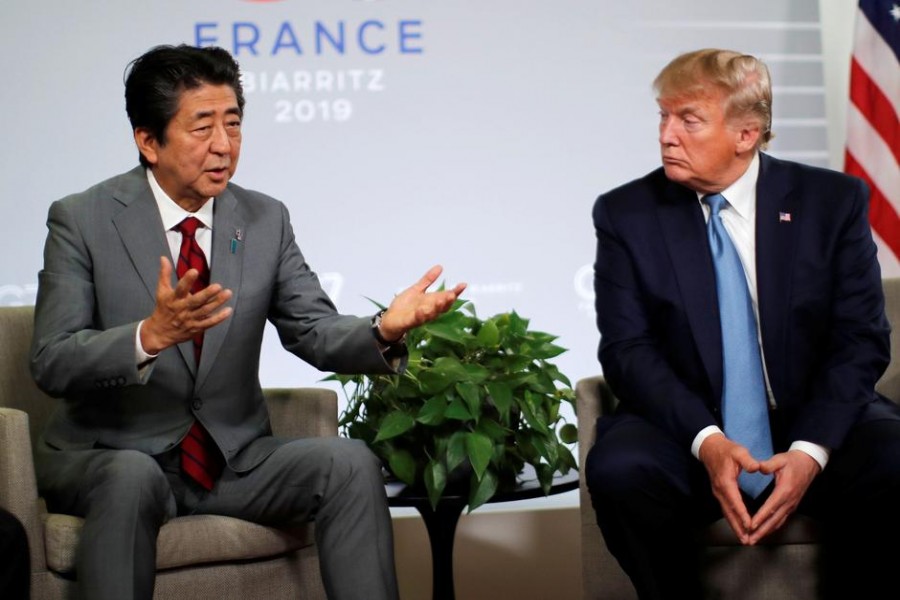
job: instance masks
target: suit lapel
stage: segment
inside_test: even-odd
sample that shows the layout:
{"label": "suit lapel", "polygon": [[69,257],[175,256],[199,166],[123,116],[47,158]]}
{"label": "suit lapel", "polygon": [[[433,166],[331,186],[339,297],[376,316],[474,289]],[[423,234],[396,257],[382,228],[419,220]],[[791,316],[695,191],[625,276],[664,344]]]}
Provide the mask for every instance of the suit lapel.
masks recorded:
{"label": "suit lapel", "polygon": [[683,305],[688,317],[695,343],[713,389],[719,391],[722,386],[722,350],[714,272],[707,239],[705,224],[697,197],[693,191],[671,182],[667,182],[663,201],[658,210],[661,227],[678,283]]}
{"label": "suit lapel", "polygon": [[773,390],[782,389],[778,365],[789,364],[788,357],[784,355],[788,346],[786,339],[796,241],[798,237],[795,230],[803,216],[799,214],[795,195],[791,193],[794,185],[787,173],[779,163],[765,154],[760,154],[760,170],[757,186],[756,242],[757,266],[757,288],[760,324],[768,375]]}
{"label": "suit lapel", "polygon": [[[245,230],[245,223],[237,200],[231,190],[227,189],[215,199],[214,212],[212,253],[210,281],[221,285],[225,289],[231,290],[233,295],[226,305],[234,308],[237,304],[240,289],[242,272]],[[203,351],[198,371],[197,386],[201,387],[225,341],[233,316],[220,324],[206,331],[204,335]]]}
{"label": "suit lapel", "polygon": [[160,265],[160,256],[166,256],[170,254],[158,208],[146,178],[144,167],[137,167],[123,176],[119,187],[114,192],[114,198],[127,207],[115,215],[112,220],[121,240],[150,297],[155,299]]}

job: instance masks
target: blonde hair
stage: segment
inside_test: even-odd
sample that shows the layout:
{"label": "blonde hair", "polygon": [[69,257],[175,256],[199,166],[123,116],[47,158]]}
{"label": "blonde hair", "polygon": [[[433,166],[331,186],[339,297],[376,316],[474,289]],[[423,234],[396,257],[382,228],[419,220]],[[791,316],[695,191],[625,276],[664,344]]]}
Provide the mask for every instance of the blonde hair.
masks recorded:
{"label": "blonde hair", "polygon": [[771,130],[772,116],[772,95],[770,75],[767,66],[755,57],[728,50],[714,49],[703,49],[680,55],[665,66],[653,82],[653,87],[659,97],[704,97],[710,94],[709,86],[713,86],[723,93],[725,98],[724,112],[727,119],[732,120],[752,119],[758,123],[760,130],[759,148],[765,149],[774,135]]}

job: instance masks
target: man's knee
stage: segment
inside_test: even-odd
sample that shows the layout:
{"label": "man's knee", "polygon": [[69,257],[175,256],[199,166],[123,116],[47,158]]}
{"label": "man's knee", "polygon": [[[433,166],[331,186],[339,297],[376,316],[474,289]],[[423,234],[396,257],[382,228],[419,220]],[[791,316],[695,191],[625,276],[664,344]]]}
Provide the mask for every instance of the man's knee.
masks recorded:
{"label": "man's knee", "polygon": [[377,480],[380,485],[383,481],[381,471],[381,464],[379,460],[363,441],[359,440],[342,438],[332,438],[328,448],[332,463],[332,477],[344,481],[352,481],[360,478],[373,481]]}
{"label": "man's knee", "polygon": [[84,483],[87,487],[86,493],[90,496],[93,504],[102,503],[104,510],[110,510],[113,503],[125,510],[138,510],[162,515],[173,510],[170,486],[161,468],[154,458],[138,451],[130,450],[113,450],[103,454],[89,470]]}
{"label": "man's knee", "polygon": [[627,497],[636,491],[646,489],[648,485],[657,481],[661,475],[659,461],[649,453],[637,448],[611,448],[601,443],[589,450],[585,466],[585,477],[587,486],[592,495],[599,494],[608,497]]}

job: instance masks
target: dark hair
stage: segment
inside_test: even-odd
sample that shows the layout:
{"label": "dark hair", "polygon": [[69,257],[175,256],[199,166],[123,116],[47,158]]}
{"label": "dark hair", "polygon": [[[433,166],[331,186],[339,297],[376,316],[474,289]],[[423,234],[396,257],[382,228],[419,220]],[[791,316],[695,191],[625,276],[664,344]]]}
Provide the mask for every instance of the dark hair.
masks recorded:
{"label": "dark hair", "polygon": [[[126,110],[133,131],[140,127],[148,129],[161,145],[165,144],[165,128],[177,112],[181,94],[187,89],[195,89],[205,84],[220,85],[229,85],[234,91],[241,114],[245,105],[238,64],[226,50],[218,47],[199,48],[182,44],[177,46],[165,45],[156,46],[131,62],[126,70],[125,81]],[[146,167],[150,166],[141,153],[139,162]]]}

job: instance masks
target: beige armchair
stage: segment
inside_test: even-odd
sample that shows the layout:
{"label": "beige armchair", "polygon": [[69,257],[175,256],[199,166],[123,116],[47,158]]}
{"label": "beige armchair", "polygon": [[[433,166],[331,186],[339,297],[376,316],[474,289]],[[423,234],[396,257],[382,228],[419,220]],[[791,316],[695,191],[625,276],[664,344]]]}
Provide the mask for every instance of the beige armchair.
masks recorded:
{"label": "beige armchair", "polygon": [[[308,598],[325,599],[311,525],[286,531],[229,517],[199,515],[176,518],[162,526],[158,541],[155,599],[226,600]],[[33,307],[1,307],[0,312],[0,494],[0,505],[16,515],[28,531],[32,570],[32,596],[34,600],[71,598],[75,581],[74,560],[82,519],[68,515],[48,513],[37,491],[32,458],[32,446],[57,402],[38,390],[28,372],[28,352],[32,335]],[[325,436],[337,434],[337,394],[330,390],[309,388],[265,390],[276,436]]]}
{"label": "beige armchair", "polygon": [[[803,600],[817,598],[817,580],[820,536],[814,520],[796,514],[779,533],[754,548],[741,546],[723,518],[698,534],[706,545],[702,568],[702,576],[708,597],[735,600]],[[627,600],[637,598],[629,580],[607,548],[597,524],[583,478],[580,485],[580,498],[583,586],[585,600]],[[595,440],[595,421],[599,415],[611,413],[616,404],[616,399],[601,376],[579,380],[576,385],[580,464],[584,464],[585,456]],[[900,402],[900,360],[893,360],[877,386],[878,391],[896,402]],[[884,279],[887,317],[891,323],[900,323],[900,278]],[[900,331],[894,329],[891,334],[892,358],[900,351]]]}

